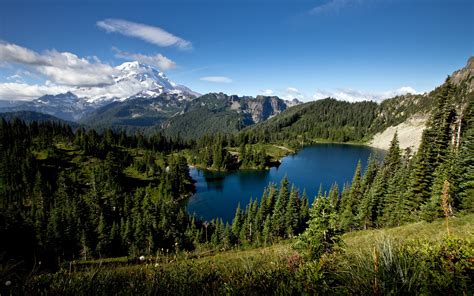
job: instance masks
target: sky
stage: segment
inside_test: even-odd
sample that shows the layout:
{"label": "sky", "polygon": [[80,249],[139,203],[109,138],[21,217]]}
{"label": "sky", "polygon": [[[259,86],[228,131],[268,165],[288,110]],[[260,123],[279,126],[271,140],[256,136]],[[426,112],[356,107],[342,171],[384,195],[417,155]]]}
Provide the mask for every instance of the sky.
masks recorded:
{"label": "sky", "polygon": [[83,1],[0,0],[0,99],[34,98],[47,93],[57,93],[73,87],[91,87],[110,84],[117,65],[130,60],[138,60],[160,69],[172,80],[200,93],[217,92],[242,95],[277,95],[286,99],[297,98],[304,101],[319,99],[330,96],[350,101],[368,99],[379,100],[407,92],[422,93],[433,89],[444,81],[449,74],[465,65],[468,58],[474,54],[474,0],[284,0],[156,1],[89,0]]}

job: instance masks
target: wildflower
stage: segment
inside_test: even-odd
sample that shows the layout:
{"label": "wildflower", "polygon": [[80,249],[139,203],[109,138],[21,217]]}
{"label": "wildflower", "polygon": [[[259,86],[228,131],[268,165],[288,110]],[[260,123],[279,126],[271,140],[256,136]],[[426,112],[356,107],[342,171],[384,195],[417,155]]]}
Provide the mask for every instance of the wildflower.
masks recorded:
{"label": "wildflower", "polygon": [[5,287],[6,285],[7,287],[11,285],[13,283],[9,280],[8,279],[5,283]]}
{"label": "wildflower", "polygon": [[145,255],[144,257],[143,255],[139,257],[140,262],[141,261],[145,261]]}
{"label": "wildflower", "polygon": [[158,267],[160,265],[157,263],[155,263],[155,267]]}

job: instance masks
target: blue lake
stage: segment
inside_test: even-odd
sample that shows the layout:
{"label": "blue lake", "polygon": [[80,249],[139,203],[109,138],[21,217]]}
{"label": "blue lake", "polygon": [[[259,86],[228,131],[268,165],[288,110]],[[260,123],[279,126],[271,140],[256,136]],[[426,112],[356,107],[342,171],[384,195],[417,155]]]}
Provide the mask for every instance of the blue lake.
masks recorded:
{"label": "blue lake", "polygon": [[364,167],[370,154],[382,155],[383,151],[365,146],[338,144],[318,144],[303,148],[297,154],[285,157],[282,161],[280,166],[265,170],[243,170],[228,172],[212,172],[194,168],[190,168],[190,175],[196,182],[196,192],[188,201],[188,212],[201,219],[208,220],[215,218],[221,218],[225,221],[231,222],[239,202],[242,208],[249,202],[250,198],[260,198],[265,187],[271,182],[279,184],[284,175],[288,176],[289,182],[294,184],[302,193],[305,188],[311,203],[321,184],[323,189],[328,191],[332,184],[336,181],[341,191],[344,183],[351,181],[359,158]]}

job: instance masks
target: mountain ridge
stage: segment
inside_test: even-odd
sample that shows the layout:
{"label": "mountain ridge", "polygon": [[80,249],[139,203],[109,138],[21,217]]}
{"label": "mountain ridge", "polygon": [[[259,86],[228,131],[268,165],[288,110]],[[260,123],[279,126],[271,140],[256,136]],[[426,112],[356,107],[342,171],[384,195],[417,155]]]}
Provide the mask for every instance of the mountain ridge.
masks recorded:
{"label": "mountain ridge", "polygon": [[135,61],[133,62],[127,62],[115,67],[118,73],[114,78],[115,84],[98,87],[81,87],[70,90],[66,92],[54,95],[45,95],[31,101],[14,103],[6,102],[0,106],[0,112],[31,111],[35,111],[52,115],[65,120],[74,121],[78,121],[99,108],[116,101],[123,101],[139,97],[156,97],[165,94],[174,94],[178,100],[189,100],[199,96],[199,93],[195,92],[184,86],[178,84],[172,81],[162,72],[150,66]]}

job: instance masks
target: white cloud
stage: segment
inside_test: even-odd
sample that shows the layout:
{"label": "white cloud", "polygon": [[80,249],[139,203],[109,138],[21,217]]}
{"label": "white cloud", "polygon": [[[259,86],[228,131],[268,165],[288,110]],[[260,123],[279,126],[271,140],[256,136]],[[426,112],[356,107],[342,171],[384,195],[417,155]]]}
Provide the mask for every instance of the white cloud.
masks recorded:
{"label": "white cloud", "polygon": [[294,99],[303,100],[303,101],[307,99],[307,96],[298,89],[294,87],[287,87],[281,96],[283,100],[292,100]]}
{"label": "white cloud", "polygon": [[174,46],[185,50],[192,49],[192,43],[174,35],[161,28],[119,19],[105,19],[96,23],[97,26],[109,33],[119,33],[126,36],[138,38],[145,41],[162,47]]}
{"label": "white cloud", "polygon": [[46,51],[41,54],[27,48],[15,44],[7,43],[0,43],[0,62],[22,64],[43,75],[57,84],[73,86],[87,86],[108,85],[114,83],[113,75],[118,71],[109,65],[101,63],[97,57],[93,57],[92,60],[81,58],[74,54],[69,52],[59,52],[55,50]]}
{"label": "white cloud", "polygon": [[6,100],[31,100],[47,94],[53,94],[53,95],[66,92],[68,88],[62,86],[52,85],[51,84],[47,85],[32,85],[21,83],[13,82],[15,83],[0,83],[0,98]]}
{"label": "white cloud", "polygon": [[43,57],[37,53],[29,49],[19,46],[15,44],[0,42],[0,62],[10,62],[22,64],[33,65],[49,65],[48,61]]}
{"label": "white cloud", "polygon": [[151,65],[156,67],[162,71],[164,71],[175,68],[177,63],[159,53],[154,55],[146,55],[138,53],[130,53],[125,51],[121,51],[121,50],[117,48],[112,49],[116,52],[115,57],[122,59],[129,60],[135,60],[145,64]]}
{"label": "white cloud", "polygon": [[233,80],[231,78],[223,76],[207,76],[205,77],[201,77],[200,80],[204,81],[220,83],[231,83]]}
{"label": "white cloud", "polygon": [[323,14],[336,13],[345,8],[356,5],[360,5],[364,0],[329,0],[329,1],[321,5],[317,6],[310,10],[310,14],[316,15]]}
{"label": "white cloud", "polygon": [[369,100],[379,102],[385,99],[391,98],[399,95],[403,95],[408,93],[415,94],[419,94],[416,90],[411,87],[407,86],[403,86],[403,87],[393,90],[378,92],[364,91],[349,89],[323,90],[317,90],[315,94],[313,95],[313,99],[317,100],[326,98],[330,97],[335,98],[341,100],[352,102]]}
{"label": "white cloud", "polygon": [[262,89],[264,90],[260,90],[260,94],[261,92],[264,96],[265,95],[269,96],[274,94],[274,91],[271,89]]}
{"label": "white cloud", "polygon": [[287,93],[291,93],[298,94],[300,93],[298,89],[293,87],[288,87],[286,90]]}

